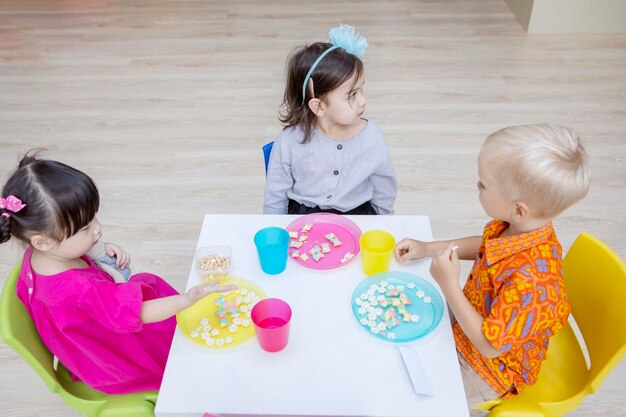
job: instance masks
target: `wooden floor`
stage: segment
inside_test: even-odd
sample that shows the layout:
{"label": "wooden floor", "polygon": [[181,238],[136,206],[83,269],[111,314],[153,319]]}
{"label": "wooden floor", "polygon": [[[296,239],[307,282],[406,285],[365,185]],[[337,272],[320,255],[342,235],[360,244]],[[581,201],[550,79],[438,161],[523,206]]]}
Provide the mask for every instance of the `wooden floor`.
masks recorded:
{"label": "wooden floor", "polygon": [[[546,121],[561,123],[577,129],[586,141],[593,165],[593,183],[588,198],[559,217],[554,224],[566,250],[580,231],[588,231],[607,242],[623,259],[626,255],[626,35],[526,35],[503,0],[384,0],[317,1],[104,0],[0,1],[0,178],[6,177],[25,150],[45,146],[49,158],[58,159],[87,172],[96,180],[101,192],[100,219],[105,226],[105,237],[124,246],[133,255],[133,270],[159,273],[180,290],[184,289],[203,213],[261,213],[264,182],[261,146],[281,130],[276,115],[281,99],[285,58],[294,46],[326,39],[327,30],[341,22],[353,24],[370,43],[365,59],[369,117],[380,125],[389,146],[399,181],[397,214],[429,214],[436,239],[480,233],[487,218],[480,208],[475,187],[477,151],[486,135],[506,125]],[[0,343],[0,415],[5,416],[76,416],[57,396],[49,393],[34,372],[6,346]],[[626,363],[620,364],[595,396],[589,397],[573,416],[626,416]],[[18,244],[0,246],[0,283],[22,251]]]}

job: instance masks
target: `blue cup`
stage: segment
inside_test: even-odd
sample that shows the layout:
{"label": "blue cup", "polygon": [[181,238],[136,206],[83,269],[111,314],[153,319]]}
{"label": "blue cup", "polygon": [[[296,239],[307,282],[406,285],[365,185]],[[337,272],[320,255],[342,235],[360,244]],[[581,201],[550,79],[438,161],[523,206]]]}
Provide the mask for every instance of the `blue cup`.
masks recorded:
{"label": "blue cup", "polygon": [[262,270],[268,274],[274,275],[283,272],[286,266],[288,251],[288,246],[290,238],[289,233],[284,229],[277,227],[268,227],[258,231],[254,237],[254,242],[256,246]]}

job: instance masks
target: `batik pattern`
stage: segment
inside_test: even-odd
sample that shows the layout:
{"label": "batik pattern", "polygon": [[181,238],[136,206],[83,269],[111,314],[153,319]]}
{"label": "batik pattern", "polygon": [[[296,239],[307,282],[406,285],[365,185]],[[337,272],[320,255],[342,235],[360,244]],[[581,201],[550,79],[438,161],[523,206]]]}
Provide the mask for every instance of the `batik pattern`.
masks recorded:
{"label": "batik pattern", "polygon": [[509,224],[495,219],[485,227],[482,244],[477,254],[472,270],[464,288],[464,294],[477,312],[483,317],[482,332],[492,346],[503,353],[498,358],[490,359],[482,356],[456,323],[453,329],[457,349],[475,371],[497,392],[505,397],[521,391],[524,386],[534,384],[546,354],[549,338],[564,326],[570,313],[570,307],[565,291],[561,268],[562,262],[562,250],[551,223],[533,231],[513,236],[499,237]]}

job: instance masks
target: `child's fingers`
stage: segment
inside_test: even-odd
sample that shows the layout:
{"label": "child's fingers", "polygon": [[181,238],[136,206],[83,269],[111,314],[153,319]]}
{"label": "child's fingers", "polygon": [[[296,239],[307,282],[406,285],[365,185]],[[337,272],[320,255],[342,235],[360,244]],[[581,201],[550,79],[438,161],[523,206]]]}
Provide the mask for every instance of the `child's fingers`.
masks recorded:
{"label": "child's fingers", "polygon": [[108,256],[116,258],[116,266],[119,267],[124,268],[128,265],[123,265],[128,263],[129,257],[127,253],[120,248],[110,244],[105,247],[105,251]]}
{"label": "child's fingers", "polygon": [[216,292],[224,292],[233,290],[237,289],[237,285],[221,285],[223,286],[217,285],[219,281],[212,281],[198,287],[200,292],[203,294],[208,294]]}
{"label": "child's fingers", "polygon": [[112,257],[119,256],[120,253],[123,252],[120,247],[114,244],[110,243],[106,243],[105,242],[104,247],[106,254]]}
{"label": "child's fingers", "polygon": [[118,267],[123,269],[128,267],[130,263],[130,258],[128,254],[124,252],[119,252],[121,253],[116,254],[116,264]]}
{"label": "child's fingers", "polygon": [[402,263],[403,262],[411,259],[411,254],[407,249],[398,259],[398,261]]}
{"label": "child's fingers", "polygon": [[457,252],[459,248],[460,247],[453,242],[446,248],[446,256],[451,260],[458,259],[458,254]]}
{"label": "child's fingers", "polygon": [[129,256],[125,256],[122,262],[121,262],[119,267],[123,269],[129,267],[130,263],[130,258]]}
{"label": "child's fingers", "polygon": [[210,289],[209,293],[220,292],[224,292],[233,290],[237,289],[237,286],[235,285],[226,285],[222,286],[215,286]]}
{"label": "child's fingers", "polygon": [[453,244],[451,251],[450,259],[456,262],[457,261],[459,260],[458,253],[459,246]]}
{"label": "child's fingers", "polygon": [[394,251],[394,257],[400,262],[406,261],[410,246],[408,241],[406,240],[408,239],[403,239],[395,246]]}

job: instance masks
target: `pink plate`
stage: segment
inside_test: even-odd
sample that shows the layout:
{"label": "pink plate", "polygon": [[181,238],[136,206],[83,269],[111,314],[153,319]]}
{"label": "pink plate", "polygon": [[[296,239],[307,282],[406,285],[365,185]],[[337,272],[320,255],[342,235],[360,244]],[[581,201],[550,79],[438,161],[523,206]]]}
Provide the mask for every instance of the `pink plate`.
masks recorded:
{"label": "pink plate", "polygon": [[[298,232],[298,238],[291,238],[288,256],[297,263],[309,268],[323,270],[336,268],[348,264],[359,252],[359,238],[362,233],[358,226],[350,220],[342,216],[330,213],[315,213],[299,217],[286,227],[287,232]],[[327,242],[330,251],[316,262],[309,251],[316,246],[320,247]],[[333,233],[342,244],[336,247],[325,235]],[[298,249],[291,246],[294,241],[298,241],[302,235],[309,236]],[[308,256],[307,260],[292,256],[293,250]],[[303,232],[302,228],[308,224],[314,226],[307,232]],[[348,254],[352,254],[351,259]],[[343,258],[347,256],[349,259]]]}

